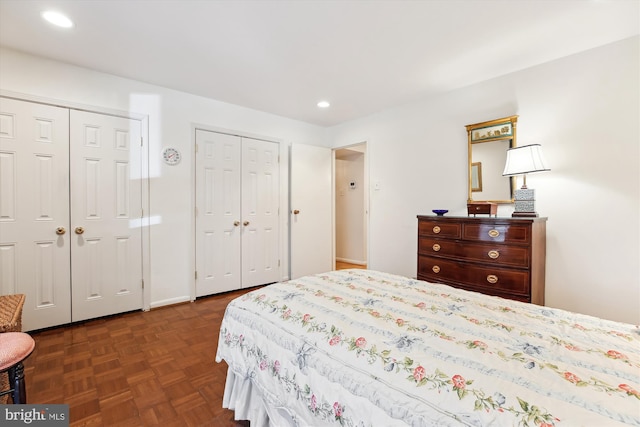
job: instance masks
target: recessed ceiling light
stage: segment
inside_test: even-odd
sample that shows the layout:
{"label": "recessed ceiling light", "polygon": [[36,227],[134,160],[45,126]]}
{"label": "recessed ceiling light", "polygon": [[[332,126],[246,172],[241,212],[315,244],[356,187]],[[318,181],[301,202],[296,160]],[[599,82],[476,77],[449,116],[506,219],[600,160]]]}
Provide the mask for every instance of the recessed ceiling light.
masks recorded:
{"label": "recessed ceiling light", "polygon": [[328,108],[330,105],[331,104],[327,101],[321,101],[317,103],[317,106],[320,108]]}
{"label": "recessed ceiling light", "polygon": [[54,25],[65,28],[71,28],[74,24],[68,17],[61,13],[54,11],[42,11],[42,16],[45,20]]}

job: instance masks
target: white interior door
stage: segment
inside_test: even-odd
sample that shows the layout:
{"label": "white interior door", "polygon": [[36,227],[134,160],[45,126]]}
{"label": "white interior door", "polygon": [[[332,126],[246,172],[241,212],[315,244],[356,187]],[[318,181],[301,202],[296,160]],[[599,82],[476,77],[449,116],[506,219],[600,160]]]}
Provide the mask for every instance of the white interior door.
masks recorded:
{"label": "white interior door", "polygon": [[201,130],[196,130],[196,273],[196,296],[203,296],[241,288],[241,235],[242,231],[241,218],[241,139],[236,136]]}
{"label": "white interior door", "polygon": [[247,287],[276,282],[280,279],[279,268],[279,147],[277,143],[246,138],[242,138],[242,281],[242,287]]}
{"label": "white interior door", "polygon": [[333,269],[332,226],[332,150],[328,148],[301,144],[292,144],[290,154],[291,169],[290,174],[290,237],[291,241],[290,250],[290,258],[291,278],[293,279],[306,275],[329,271]]}
{"label": "white interior door", "polygon": [[141,227],[142,209],[142,125],[140,121],[94,113],[71,110],[70,118],[70,145],[71,198],[72,280],[72,321],[78,321],[142,308],[142,231]]}
{"label": "white interior door", "polygon": [[4,98],[0,98],[0,295],[22,293],[27,296],[23,310],[23,330],[28,331],[70,322],[70,240],[72,236],[69,232],[69,160],[68,109]]}

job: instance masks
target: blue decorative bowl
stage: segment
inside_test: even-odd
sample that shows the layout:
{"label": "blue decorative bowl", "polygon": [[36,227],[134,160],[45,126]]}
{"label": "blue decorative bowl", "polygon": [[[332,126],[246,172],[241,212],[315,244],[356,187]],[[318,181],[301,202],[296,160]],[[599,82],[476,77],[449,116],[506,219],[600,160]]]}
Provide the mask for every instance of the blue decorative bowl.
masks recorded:
{"label": "blue decorative bowl", "polygon": [[448,210],[440,209],[432,210],[432,212],[436,214],[438,216],[442,216],[448,212]]}

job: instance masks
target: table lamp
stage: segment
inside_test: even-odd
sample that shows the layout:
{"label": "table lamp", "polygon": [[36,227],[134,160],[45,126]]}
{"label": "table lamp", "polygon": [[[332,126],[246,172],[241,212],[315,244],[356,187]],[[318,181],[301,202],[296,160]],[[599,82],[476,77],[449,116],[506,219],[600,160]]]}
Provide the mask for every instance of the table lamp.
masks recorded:
{"label": "table lamp", "polygon": [[528,146],[515,147],[507,150],[506,161],[503,176],[523,175],[523,183],[522,187],[514,191],[515,207],[512,217],[537,217],[538,215],[535,211],[535,190],[527,188],[526,181],[526,175],[530,173],[550,170],[544,158],[540,144],[526,145]]}

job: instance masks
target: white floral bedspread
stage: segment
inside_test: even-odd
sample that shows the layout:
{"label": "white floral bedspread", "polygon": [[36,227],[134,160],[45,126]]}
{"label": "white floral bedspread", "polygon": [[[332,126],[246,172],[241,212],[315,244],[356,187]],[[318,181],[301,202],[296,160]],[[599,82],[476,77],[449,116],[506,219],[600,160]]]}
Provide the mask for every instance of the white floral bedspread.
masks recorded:
{"label": "white floral bedspread", "polygon": [[511,301],[370,270],[341,270],[263,287],[229,303],[222,323],[216,361],[224,359],[237,377],[250,380],[267,404],[286,412],[298,426],[340,425],[345,426],[601,426],[640,425],[640,331],[638,327],[545,307]]}

